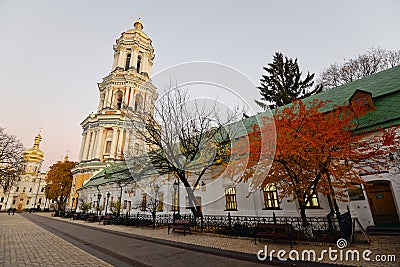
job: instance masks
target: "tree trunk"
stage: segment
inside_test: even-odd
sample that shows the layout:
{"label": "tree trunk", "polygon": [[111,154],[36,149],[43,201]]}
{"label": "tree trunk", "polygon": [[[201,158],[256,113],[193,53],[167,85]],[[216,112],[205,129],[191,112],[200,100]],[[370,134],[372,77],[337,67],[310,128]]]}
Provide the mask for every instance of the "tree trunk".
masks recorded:
{"label": "tree trunk", "polygon": [[153,225],[153,229],[155,229],[156,223],[156,211],[154,211],[156,210],[152,211]]}
{"label": "tree trunk", "polygon": [[181,179],[182,182],[185,186],[186,191],[188,195],[189,208],[192,212],[195,217],[201,217],[202,215],[202,213],[200,207],[195,199],[193,191],[190,185],[186,179]]}
{"label": "tree trunk", "polygon": [[330,213],[327,215],[328,225],[330,231],[333,231],[334,227],[333,229],[332,219],[335,213],[334,208],[332,201],[331,195],[327,194],[327,198],[330,209]]}
{"label": "tree trunk", "polygon": [[305,205],[299,202],[300,208],[300,213],[302,221],[302,225],[304,230],[305,235],[307,239],[311,239],[315,238],[313,232],[312,225],[308,222],[306,214]]}
{"label": "tree trunk", "polygon": [[337,218],[339,219],[340,213],[339,207],[337,203],[335,195],[331,181],[331,178],[328,174],[328,181],[329,185],[332,198],[333,205],[335,212],[332,211],[332,213],[336,213]]}

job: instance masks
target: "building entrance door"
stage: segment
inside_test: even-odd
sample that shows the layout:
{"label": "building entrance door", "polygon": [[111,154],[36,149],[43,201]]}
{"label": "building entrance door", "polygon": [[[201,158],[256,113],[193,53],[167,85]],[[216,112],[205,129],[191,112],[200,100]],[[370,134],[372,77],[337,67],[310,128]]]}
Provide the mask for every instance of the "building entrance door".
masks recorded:
{"label": "building entrance door", "polygon": [[371,182],[367,184],[366,188],[368,199],[370,205],[373,218],[376,225],[381,224],[399,224],[399,219],[396,207],[394,202],[393,195],[391,190],[389,181],[380,181],[378,182]]}

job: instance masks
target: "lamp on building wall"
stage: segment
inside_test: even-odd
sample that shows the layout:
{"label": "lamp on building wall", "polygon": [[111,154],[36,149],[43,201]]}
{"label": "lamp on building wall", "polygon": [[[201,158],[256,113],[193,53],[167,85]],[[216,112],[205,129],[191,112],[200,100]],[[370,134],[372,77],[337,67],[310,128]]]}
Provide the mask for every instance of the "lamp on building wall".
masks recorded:
{"label": "lamp on building wall", "polygon": [[[177,214],[179,217],[180,213],[179,196],[179,180],[177,181],[175,180],[173,184],[174,192],[174,202],[175,202],[177,202],[178,206],[177,204],[177,210],[178,212]],[[174,208],[174,219],[175,217],[175,209],[176,211],[175,203],[174,204],[173,202]],[[176,200],[176,193],[178,189],[178,192],[177,201]]]}
{"label": "lamp on building wall", "polygon": [[75,214],[78,207],[79,199],[79,194],[77,191],[77,195],[75,207],[74,213],[75,211]]}
{"label": "lamp on building wall", "polygon": [[204,192],[206,191],[206,184],[203,180],[201,183],[201,187],[203,193]]}

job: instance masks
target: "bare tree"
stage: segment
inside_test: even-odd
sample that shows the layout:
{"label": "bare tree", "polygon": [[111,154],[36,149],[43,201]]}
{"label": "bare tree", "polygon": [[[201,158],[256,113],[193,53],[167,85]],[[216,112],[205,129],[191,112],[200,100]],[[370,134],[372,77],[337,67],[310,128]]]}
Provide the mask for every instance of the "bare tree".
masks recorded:
{"label": "bare tree", "polygon": [[318,80],[318,85],[322,86],[325,90],[349,83],[354,81],[400,64],[400,50],[388,50],[380,48],[371,48],[370,50],[351,59],[345,60],[343,64],[334,63],[324,70]]}
{"label": "bare tree", "polygon": [[18,182],[19,178],[19,174],[21,173],[23,166],[23,154],[24,148],[22,144],[15,136],[7,134],[4,129],[0,127],[0,185],[4,193],[6,193]]}
{"label": "bare tree", "polygon": [[155,104],[154,114],[133,112],[131,109],[130,118],[132,133],[136,133],[135,140],[142,140],[147,147],[148,152],[139,157],[135,151],[129,151],[126,156],[134,160],[128,160],[128,165],[132,163],[137,177],[151,173],[155,175],[170,174],[183,184],[187,192],[189,208],[195,216],[201,216],[201,208],[194,195],[194,191],[208,169],[216,165],[219,157],[218,146],[229,142],[233,137],[233,130],[229,133],[227,125],[239,119],[242,113],[238,107],[222,113],[215,101],[212,105],[196,100],[190,100],[187,91],[180,89],[171,85]]}

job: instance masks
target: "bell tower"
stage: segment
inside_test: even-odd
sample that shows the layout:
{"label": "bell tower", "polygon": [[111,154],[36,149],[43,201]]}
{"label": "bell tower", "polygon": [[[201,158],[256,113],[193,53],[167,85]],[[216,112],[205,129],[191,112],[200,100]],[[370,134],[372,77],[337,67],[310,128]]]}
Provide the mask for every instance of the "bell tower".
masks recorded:
{"label": "bell tower", "polygon": [[[123,152],[128,149],[137,153],[143,152],[144,146],[142,140],[135,140],[135,133],[123,128],[126,112],[154,114],[154,104],[157,98],[156,88],[151,82],[151,72],[155,56],[152,41],[143,30],[144,26],[139,18],[134,23],[133,28],[122,33],[113,46],[114,55],[111,72],[98,83],[99,95],[99,102],[96,113],[91,114],[82,121],[81,125],[83,130],[82,135],[82,140],[77,167],[72,170],[74,176],[71,195],[71,201],[77,197],[76,192],[83,184],[88,179],[109,164],[124,160]],[[127,147],[133,144],[134,148]]]}

